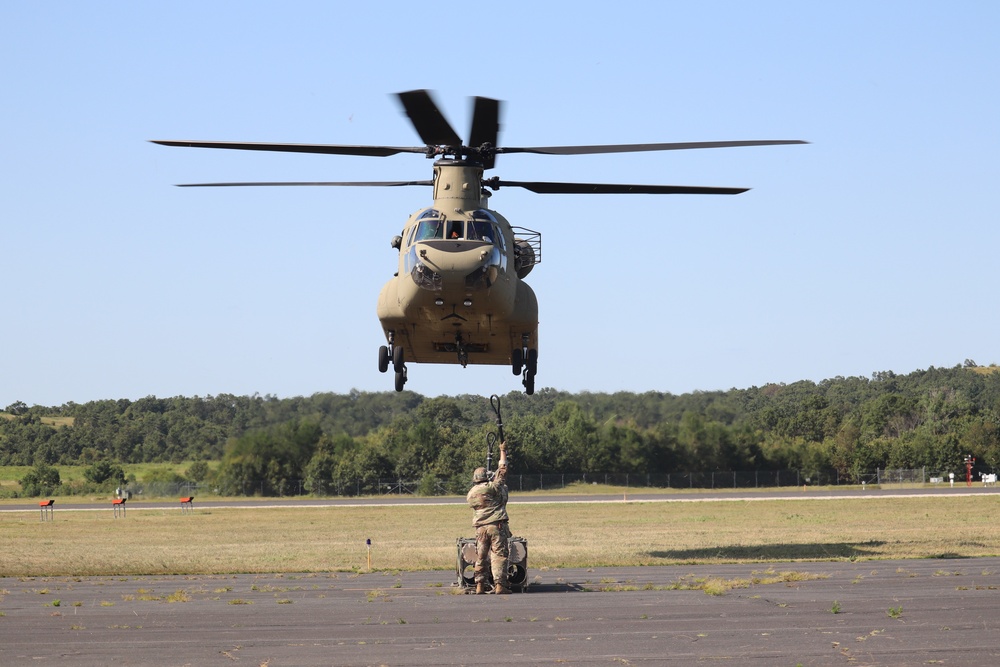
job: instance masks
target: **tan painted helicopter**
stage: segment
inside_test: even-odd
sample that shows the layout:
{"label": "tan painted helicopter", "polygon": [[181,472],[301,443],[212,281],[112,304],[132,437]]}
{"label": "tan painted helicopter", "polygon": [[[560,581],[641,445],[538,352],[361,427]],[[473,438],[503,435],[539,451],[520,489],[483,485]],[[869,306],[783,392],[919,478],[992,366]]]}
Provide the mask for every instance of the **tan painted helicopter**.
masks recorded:
{"label": "tan painted helicopter", "polygon": [[162,145],[208,148],[384,157],[401,153],[417,153],[434,160],[433,180],[373,182],[252,182],[187,184],[183,187],[246,186],[433,186],[433,204],[412,214],[391,245],[399,251],[397,274],[382,288],[376,309],[388,343],[379,347],[378,368],[383,373],[393,366],[396,391],[402,391],[407,379],[407,363],[443,363],[509,365],[514,375],[520,375],[526,394],[533,394],[538,358],[538,306],[536,296],[524,279],[541,259],[541,233],[511,225],[501,214],[487,207],[491,192],[503,187],[519,187],[543,194],[739,194],[747,188],[587,183],[521,182],[484,177],[484,171],[493,168],[498,154],[574,155],[808,143],[800,140],[772,140],[537,147],[498,147],[500,100],[474,97],[472,125],[468,143],[464,144],[425,89],[397,94],[400,101],[425,146],[409,147],[190,141],[153,141]]}

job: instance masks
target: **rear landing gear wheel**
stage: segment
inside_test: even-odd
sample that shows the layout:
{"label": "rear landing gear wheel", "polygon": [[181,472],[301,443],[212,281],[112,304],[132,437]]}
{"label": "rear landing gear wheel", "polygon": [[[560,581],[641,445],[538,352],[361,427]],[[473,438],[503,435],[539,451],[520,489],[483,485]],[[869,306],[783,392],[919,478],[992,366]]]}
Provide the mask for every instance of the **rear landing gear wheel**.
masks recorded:
{"label": "rear landing gear wheel", "polygon": [[528,395],[532,395],[534,392],[534,381],[535,375],[529,371],[526,370],[524,374],[524,378],[522,382],[525,388],[525,393]]}
{"label": "rear landing gear wheel", "polygon": [[[525,393],[531,396],[534,392],[534,382],[537,371],[537,362],[538,354],[537,349],[532,348],[527,350],[527,357],[524,361],[525,368],[523,372],[523,378],[522,383],[525,388]],[[520,353],[520,350],[514,351]]]}
{"label": "rear landing gear wheel", "polygon": [[398,392],[402,392],[405,384],[407,380],[405,366],[402,370],[395,372],[395,390]]}

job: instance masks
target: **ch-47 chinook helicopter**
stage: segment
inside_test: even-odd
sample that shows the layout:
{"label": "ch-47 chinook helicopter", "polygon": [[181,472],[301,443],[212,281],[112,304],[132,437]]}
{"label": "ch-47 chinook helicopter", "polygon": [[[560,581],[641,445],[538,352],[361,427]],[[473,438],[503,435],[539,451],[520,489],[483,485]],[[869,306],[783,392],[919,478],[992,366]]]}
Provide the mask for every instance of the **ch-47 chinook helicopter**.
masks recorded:
{"label": "ch-47 chinook helicopter", "polygon": [[251,182],[187,184],[183,186],[433,186],[433,204],[412,214],[390,245],[399,251],[398,271],[380,291],[377,312],[388,343],[379,347],[378,368],[383,373],[393,366],[396,391],[402,391],[408,376],[407,362],[509,365],[514,375],[520,375],[527,395],[533,393],[538,360],[538,308],[536,296],[524,279],[541,259],[541,233],[511,225],[500,213],[487,207],[492,192],[504,187],[519,187],[542,194],[740,194],[747,188],[591,183],[526,182],[484,178],[484,171],[494,168],[497,155],[519,153],[550,155],[575,155],[808,143],[800,140],[767,140],[537,147],[499,147],[500,100],[476,96],[468,143],[463,142],[425,89],[397,94],[402,106],[425,145],[414,147],[195,141],[153,141],[168,146],[385,157],[401,153],[417,153],[434,160],[432,180],[368,182]]}

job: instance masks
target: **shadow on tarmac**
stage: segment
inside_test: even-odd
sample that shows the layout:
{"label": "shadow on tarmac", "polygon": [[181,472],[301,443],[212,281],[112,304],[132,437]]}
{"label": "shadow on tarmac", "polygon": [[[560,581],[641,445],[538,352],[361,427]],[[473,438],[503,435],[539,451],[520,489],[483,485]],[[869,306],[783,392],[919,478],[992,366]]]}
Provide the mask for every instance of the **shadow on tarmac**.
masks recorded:
{"label": "shadow on tarmac", "polygon": [[[730,545],[693,549],[657,550],[646,552],[650,557],[670,561],[702,561],[706,559],[777,561],[786,560],[813,560],[842,559],[853,560],[877,556],[879,552],[876,548],[884,546],[886,542],[873,540],[859,543],[825,543],[765,545],[758,546]],[[955,556],[940,556],[950,558]]]}

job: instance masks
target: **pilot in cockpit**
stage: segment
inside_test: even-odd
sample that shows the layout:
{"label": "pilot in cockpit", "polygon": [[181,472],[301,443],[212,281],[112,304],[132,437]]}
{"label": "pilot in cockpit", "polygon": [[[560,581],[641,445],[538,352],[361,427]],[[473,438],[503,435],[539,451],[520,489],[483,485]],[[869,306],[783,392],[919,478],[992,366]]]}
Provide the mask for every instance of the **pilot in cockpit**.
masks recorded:
{"label": "pilot in cockpit", "polygon": [[468,238],[472,240],[480,240],[492,243],[491,235],[491,226],[488,222],[476,221],[475,220],[469,223],[468,234]]}

